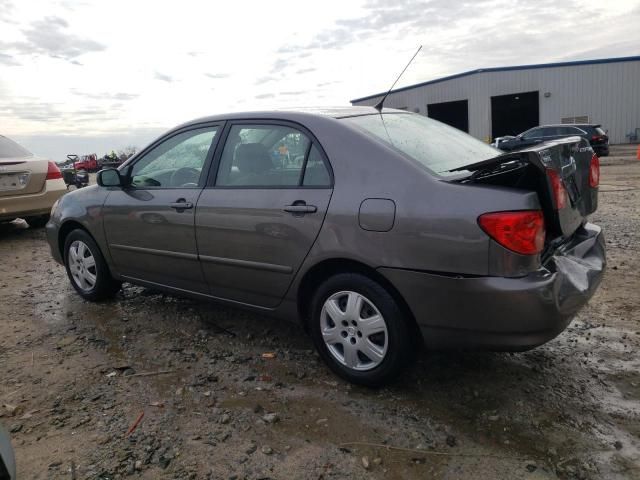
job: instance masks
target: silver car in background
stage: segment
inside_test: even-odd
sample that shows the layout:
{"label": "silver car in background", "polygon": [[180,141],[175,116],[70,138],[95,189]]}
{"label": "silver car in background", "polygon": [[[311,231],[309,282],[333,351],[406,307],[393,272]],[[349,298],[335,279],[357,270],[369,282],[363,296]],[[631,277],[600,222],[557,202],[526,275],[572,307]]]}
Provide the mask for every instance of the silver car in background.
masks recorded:
{"label": "silver car in background", "polygon": [[82,297],[94,301],[114,296],[124,281],[200,299],[214,300],[304,322],[322,358],[334,372],[355,383],[378,386],[395,378],[412,359],[417,347],[525,350],[558,336],[596,290],[606,266],[602,230],[586,220],[597,207],[599,163],[585,139],[574,137],[506,155],[458,130],[425,117],[397,110],[351,107],[332,109],[238,113],[198,119],[171,130],[117,169],[99,171],[98,184],[65,195],[54,209],[46,230],[53,257],[66,267],[71,284]]}

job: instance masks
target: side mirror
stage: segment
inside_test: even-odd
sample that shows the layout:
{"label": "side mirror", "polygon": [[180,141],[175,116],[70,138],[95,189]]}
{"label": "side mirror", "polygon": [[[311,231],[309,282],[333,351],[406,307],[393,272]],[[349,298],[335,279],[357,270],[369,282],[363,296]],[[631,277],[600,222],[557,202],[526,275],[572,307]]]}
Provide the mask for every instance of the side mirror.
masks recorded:
{"label": "side mirror", "polygon": [[97,174],[97,185],[104,187],[123,187],[123,180],[118,170],[111,168],[100,170]]}

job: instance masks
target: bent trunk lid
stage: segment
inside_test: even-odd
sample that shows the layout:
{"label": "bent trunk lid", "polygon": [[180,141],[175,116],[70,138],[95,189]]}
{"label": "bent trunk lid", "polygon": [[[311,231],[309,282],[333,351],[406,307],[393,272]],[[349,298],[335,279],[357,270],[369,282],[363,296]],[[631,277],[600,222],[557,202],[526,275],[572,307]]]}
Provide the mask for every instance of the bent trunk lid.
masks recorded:
{"label": "bent trunk lid", "polygon": [[[538,194],[547,225],[548,240],[554,240],[559,237],[568,238],[586,221],[587,216],[597,210],[598,189],[590,186],[589,175],[593,151],[588,141],[579,137],[570,137],[540,144],[520,151],[505,154],[494,158],[455,169],[473,171],[472,176],[458,180],[464,183],[478,183],[508,186],[518,188],[535,189]],[[564,206],[559,208],[555,200],[550,172],[556,173],[566,192],[567,198]]]}

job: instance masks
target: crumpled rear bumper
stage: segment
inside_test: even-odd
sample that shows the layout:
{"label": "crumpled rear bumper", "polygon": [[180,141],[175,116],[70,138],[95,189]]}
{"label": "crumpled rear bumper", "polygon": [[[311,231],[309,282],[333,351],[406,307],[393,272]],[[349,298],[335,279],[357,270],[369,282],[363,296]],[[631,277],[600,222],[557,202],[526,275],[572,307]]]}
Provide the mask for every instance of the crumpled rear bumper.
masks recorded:
{"label": "crumpled rear bumper", "polygon": [[520,278],[490,277],[460,277],[413,271],[385,268],[378,269],[398,290],[410,308],[419,326],[428,348],[476,348],[513,351],[529,349],[549,341],[564,330],[578,311],[585,305],[598,288],[606,267],[604,236],[599,226],[587,223],[537,271]]}

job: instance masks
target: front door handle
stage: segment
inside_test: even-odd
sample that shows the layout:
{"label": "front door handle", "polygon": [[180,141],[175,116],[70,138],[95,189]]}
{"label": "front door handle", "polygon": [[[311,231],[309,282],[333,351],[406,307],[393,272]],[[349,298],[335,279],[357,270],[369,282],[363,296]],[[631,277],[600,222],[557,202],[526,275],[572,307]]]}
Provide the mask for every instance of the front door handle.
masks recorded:
{"label": "front door handle", "polygon": [[178,212],[182,212],[186,209],[192,209],[193,207],[193,203],[189,202],[187,202],[184,198],[180,198],[175,202],[169,204],[169,207],[172,208],[176,209]]}
{"label": "front door handle", "polygon": [[295,215],[302,215],[308,213],[313,213],[317,212],[317,207],[313,205],[308,205],[304,202],[294,202],[294,204],[285,206],[284,211],[291,213]]}

